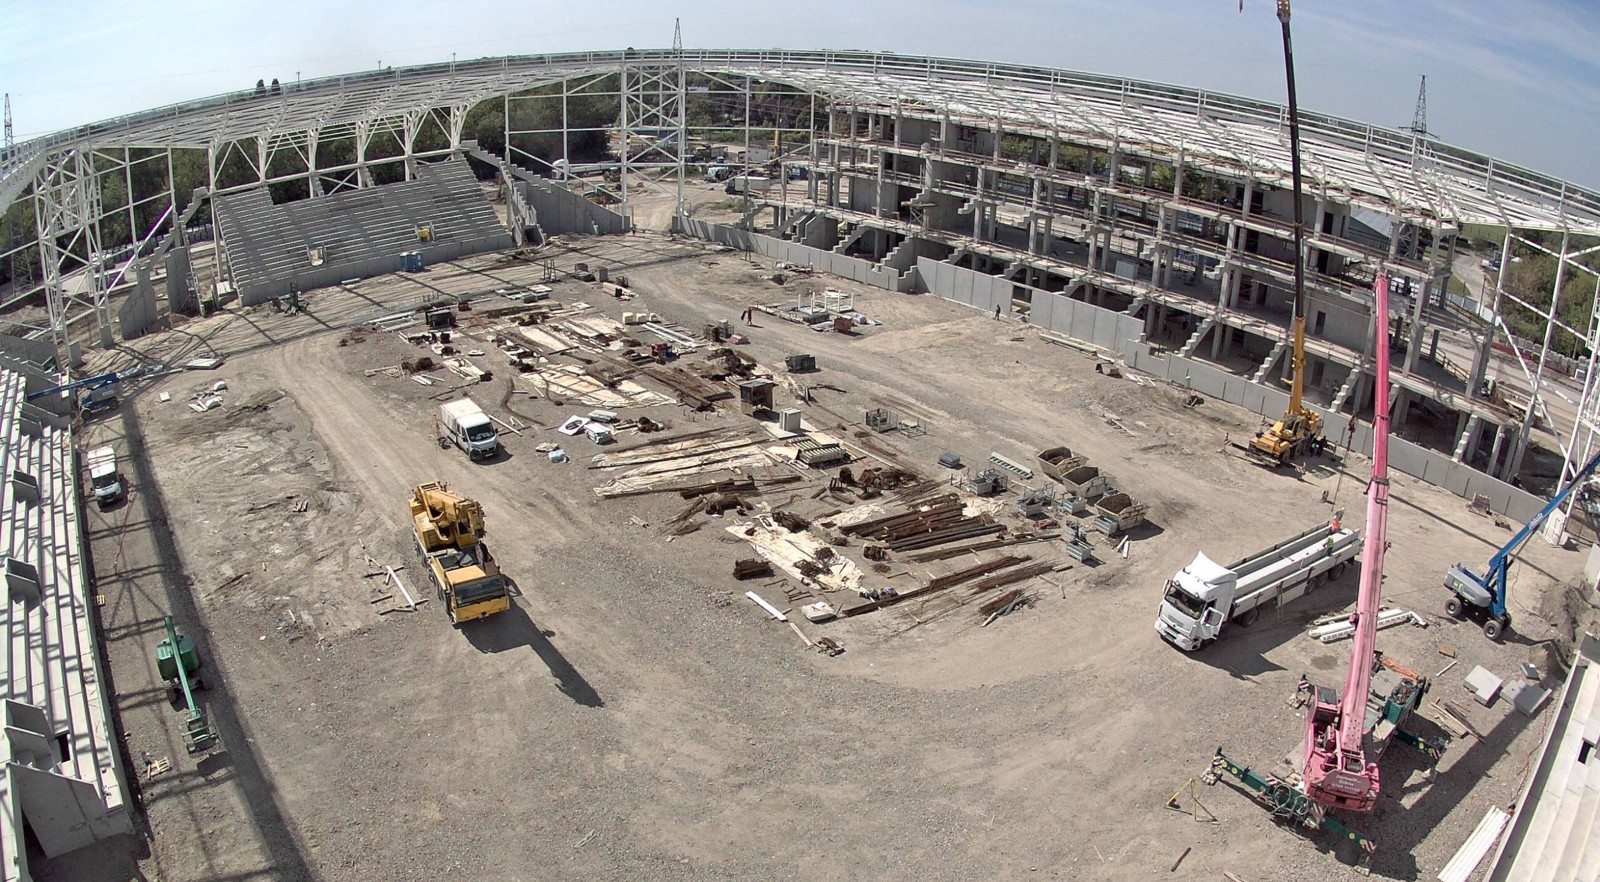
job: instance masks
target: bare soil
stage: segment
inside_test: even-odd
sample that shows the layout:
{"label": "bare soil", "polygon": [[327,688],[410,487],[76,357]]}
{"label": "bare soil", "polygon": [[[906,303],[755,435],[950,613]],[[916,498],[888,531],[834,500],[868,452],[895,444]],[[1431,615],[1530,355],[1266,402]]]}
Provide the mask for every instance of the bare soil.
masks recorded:
{"label": "bare soil", "polygon": [[[85,440],[119,439],[133,454],[129,506],[91,517],[103,621],[131,757],[169,758],[173,768],[144,783],[150,844],[115,843],[61,878],[404,880],[415,879],[1215,879],[1226,869],[1251,880],[1344,878],[1353,854],[1280,827],[1229,785],[1198,789],[1213,824],[1163,806],[1223,746],[1235,759],[1271,768],[1297,747],[1304,721],[1288,703],[1300,674],[1337,684],[1350,648],[1305,637],[1306,622],[1354,602],[1355,573],[1201,652],[1186,655],[1162,643],[1151,628],[1164,581],[1198,551],[1229,560],[1328,517],[1335,504],[1359,527],[1367,463],[1323,461],[1302,477],[1265,470],[1227,450],[1224,439],[1248,437],[1258,418],[1215,401],[1185,408],[1179,389],[1096,373],[1093,360],[1017,324],[934,298],[893,294],[824,277],[773,284],[771,264],[651,234],[564,242],[522,262],[482,258],[311,294],[309,317],[237,311],[138,342],[144,360],[166,363],[203,345],[228,357],[222,369],[154,379]],[[389,334],[351,332],[350,324],[433,290],[480,291],[538,281],[546,258],[563,270],[579,260],[627,274],[638,299],[618,303],[590,284],[559,282],[554,299],[613,316],[645,308],[692,329],[828,287],[855,292],[860,311],[883,323],[852,335],[818,333],[760,312],[743,351],[780,371],[785,354],[813,353],[819,364],[809,405],[778,394],[814,425],[859,444],[864,411],[883,406],[923,424],[926,435],[879,434],[868,441],[935,479],[943,450],[982,465],[993,451],[1022,462],[1060,443],[1082,452],[1152,512],[1128,553],[1026,583],[1034,602],[984,628],[974,608],[919,601],[803,630],[844,644],[840,657],[818,655],[741,595],[752,588],[783,607],[783,587],[733,581],[731,562],[750,550],[718,522],[670,542],[663,527],[684,505],[675,495],[597,500],[604,473],[585,468],[596,447],[548,429],[584,410],[527,395],[484,327],[469,321],[456,335],[495,376],[469,392],[493,414],[537,424],[520,435],[502,433],[508,455],[481,465],[433,443],[434,388],[374,370],[426,352]],[[1458,559],[1480,565],[1509,534],[1446,491],[1395,476],[1385,600],[1421,612],[1431,625],[1382,631],[1383,651],[1431,676],[1457,655],[1434,692],[1464,707],[1484,737],[1454,744],[1430,784],[1421,759],[1399,746],[1385,760],[1384,795],[1374,815],[1353,822],[1380,842],[1373,874],[1406,881],[1434,877],[1489,806],[1513,801],[1547,719],[1474,704],[1458,684],[1477,663],[1508,677],[1530,659],[1556,684],[1546,647],[1567,626],[1536,615],[1581,570],[1580,554],[1534,541],[1516,565],[1513,636],[1501,645],[1443,616],[1442,572]],[[456,631],[436,605],[386,614],[366,557],[397,566],[413,592],[422,589],[404,504],[411,487],[438,479],[485,505],[490,544],[520,591],[511,612]],[[211,675],[206,701],[225,747],[200,763],[185,755],[150,662],[160,616],[170,610],[197,639]],[[873,573],[857,545],[839,549],[867,568],[871,584],[904,587],[975,562],[893,563],[891,574]],[[735,408],[706,415],[664,406],[638,411],[683,433],[748,424]],[[810,517],[835,509],[816,478],[767,500]],[[224,406],[199,415],[184,407],[191,392],[223,379]],[[554,465],[534,445],[559,440],[574,460]],[[1018,548],[1064,562],[1059,546]]]}

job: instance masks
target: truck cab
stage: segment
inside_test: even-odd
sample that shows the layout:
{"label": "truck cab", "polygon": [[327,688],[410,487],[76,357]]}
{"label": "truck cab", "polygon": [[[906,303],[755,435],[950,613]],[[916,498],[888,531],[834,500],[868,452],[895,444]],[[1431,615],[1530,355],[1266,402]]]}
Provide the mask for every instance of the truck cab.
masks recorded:
{"label": "truck cab", "polygon": [[485,544],[480,542],[465,548],[451,548],[427,554],[428,571],[435,585],[438,599],[444,604],[451,623],[458,627],[463,623],[505,611],[510,607],[509,591],[496,561]]}
{"label": "truck cab", "polygon": [[125,498],[125,484],[117,468],[115,452],[111,446],[103,446],[89,451],[87,458],[91,488],[98,506],[102,509],[108,508]]}
{"label": "truck cab", "polygon": [[1239,577],[1234,572],[1212,561],[1202,552],[1193,561],[1168,581],[1159,610],[1155,628],[1162,637],[1184,651],[1191,651],[1217,638],[1231,611]]}

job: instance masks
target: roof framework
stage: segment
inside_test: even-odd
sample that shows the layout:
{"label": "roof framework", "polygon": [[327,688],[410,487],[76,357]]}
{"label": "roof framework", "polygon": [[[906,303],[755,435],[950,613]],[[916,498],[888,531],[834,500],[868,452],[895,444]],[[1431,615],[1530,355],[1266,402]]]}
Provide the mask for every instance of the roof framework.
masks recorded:
{"label": "roof framework", "polygon": [[[98,228],[112,212],[125,212],[133,243],[155,255],[184,238],[184,225],[201,201],[175,191],[173,150],[204,150],[211,184],[201,197],[304,178],[312,198],[336,188],[373,186],[372,164],[402,161],[409,180],[419,159],[468,153],[491,159],[462,138],[466,112],[487,98],[505,101],[508,162],[532,157],[512,144],[513,135],[558,132],[567,156],[566,95],[593,94],[603,78],[618,75],[619,134],[644,133],[657,139],[653,152],[622,151],[620,199],[626,212],[629,179],[663,189],[661,171],[675,164],[681,211],[684,151],[690,132],[683,110],[689,90],[743,95],[746,147],[751,147],[751,93],[764,84],[779,84],[813,97],[806,129],[814,156],[818,122],[835,109],[945,118],[965,126],[1089,147],[1132,162],[1169,163],[1202,174],[1285,187],[1291,174],[1286,108],[1270,102],[1179,86],[1023,65],[857,51],[626,50],[495,58],[387,69],[299,82],[282,88],[236,92],[138,112],[23,142],[0,154],[0,212],[21,196],[34,198],[49,327],[23,326],[30,335],[51,334],[63,353],[72,326],[94,315],[103,346],[112,342],[108,296],[124,274],[107,272],[133,244],[107,240]],[[1600,234],[1600,192],[1408,132],[1328,115],[1301,112],[1302,150],[1309,194],[1366,208],[1447,237],[1468,223],[1507,227],[1506,256],[1513,240],[1534,248],[1529,231],[1562,233],[1560,267],[1592,275],[1565,243]],[[516,131],[509,112],[529,91],[561,83],[562,129]],[[1523,302],[1504,288],[1504,268],[1495,281],[1495,321],[1503,296],[1545,315],[1547,332],[1536,369],[1524,364],[1537,400],[1552,328],[1559,324],[1600,351],[1600,326],[1573,328],[1559,322],[1553,297],[1547,308]],[[132,166],[152,160],[147,151],[166,154],[167,190],[132,201]],[[353,139],[355,160],[318,167],[318,144]],[[106,176],[123,176],[130,198],[125,204],[104,206],[98,194]],[[219,190],[218,168],[231,161],[248,166],[254,181]],[[1600,395],[1585,392],[1580,410],[1592,436],[1600,422]],[[140,237],[137,210],[165,203],[168,210]],[[377,136],[392,137],[401,155],[372,158],[367,152]],[[446,145],[421,148],[418,134],[431,127],[443,132]],[[37,295],[34,288],[0,297],[0,310]],[[281,155],[305,171],[273,172]]]}
{"label": "roof framework", "polygon": [[[279,94],[231,93],[114,118],[19,144],[0,164],[0,207],[10,204],[34,178],[50,154],[75,147],[202,148],[248,139],[317,131],[322,140],[356,134],[360,127],[441,107],[469,107],[480,100],[586,75],[600,75],[638,67],[679,66],[694,73],[738,75],[788,84],[836,102],[875,106],[919,106],[931,111],[1118,144],[1125,151],[1184,158],[1189,167],[1248,173],[1268,181],[1288,175],[1286,113],[1279,104],[1180,86],[1021,65],[850,51],[626,50],[511,57],[400,68],[307,81]],[[1600,235],[1600,193],[1481,154],[1407,133],[1328,115],[1305,112],[1302,117],[1306,166],[1312,190],[1436,227],[1472,223]]]}

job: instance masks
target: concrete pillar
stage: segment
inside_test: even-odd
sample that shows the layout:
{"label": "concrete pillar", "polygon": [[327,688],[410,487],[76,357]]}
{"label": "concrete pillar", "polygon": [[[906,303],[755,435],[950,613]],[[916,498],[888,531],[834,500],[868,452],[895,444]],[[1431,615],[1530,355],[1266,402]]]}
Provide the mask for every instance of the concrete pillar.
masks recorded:
{"label": "concrete pillar", "polygon": [[[1421,354],[1423,328],[1422,319],[1423,308],[1431,293],[1431,289],[1435,282],[1434,274],[1439,254],[1439,231],[1435,230],[1427,264],[1430,276],[1424,283],[1421,292],[1415,297],[1411,314],[1406,354],[1403,371],[1407,373],[1414,373]],[[1414,244],[1417,237],[1413,236]]]}
{"label": "concrete pillar", "polygon": [[1504,470],[1500,468],[1500,456],[1507,434],[1508,425],[1496,425],[1495,434],[1487,466],[1487,471],[1491,476],[1499,478],[1503,476]]}
{"label": "concrete pillar", "polygon": [[1460,451],[1460,456],[1454,458],[1458,462],[1470,462],[1475,454],[1481,420],[1478,415],[1463,412],[1458,421],[1458,428],[1456,434],[1456,442],[1453,449]]}
{"label": "concrete pillar", "polygon": [[1391,413],[1391,423],[1397,435],[1404,428],[1405,420],[1408,415],[1412,396],[1409,390],[1396,386],[1394,390],[1394,404]]}
{"label": "concrete pillar", "polygon": [[[1474,356],[1467,383],[1467,393],[1470,398],[1480,398],[1489,360],[1490,347],[1486,345],[1474,347]],[[1492,341],[1493,329],[1485,329],[1486,342]]]}

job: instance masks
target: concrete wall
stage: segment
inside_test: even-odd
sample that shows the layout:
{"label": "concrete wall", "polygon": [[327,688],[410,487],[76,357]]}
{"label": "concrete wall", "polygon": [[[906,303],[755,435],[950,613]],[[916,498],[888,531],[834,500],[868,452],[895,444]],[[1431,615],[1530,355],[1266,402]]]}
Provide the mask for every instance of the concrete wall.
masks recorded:
{"label": "concrete wall", "polygon": [[688,218],[675,221],[674,232],[757,253],[776,260],[812,267],[817,270],[894,291],[911,290],[912,280],[891,268],[881,267],[870,261],[726,226]]}
{"label": "concrete wall", "polygon": [[[1306,329],[1309,336],[1322,338],[1357,352],[1363,351],[1372,329],[1372,316],[1370,310],[1344,300],[1307,291]],[[1316,330],[1316,318],[1319,311],[1325,315],[1323,329],[1319,334]]]}
{"label": "concrete wall", "polygon": [[166,272],[166,288],[169,312],[176,314],[194,314],[197,310],[197,296],[189,285],[190,263],[190,255],[187,247],[179,247],[168,253],[165,258]]}
{"label": "concrete wall", "polygon": [[625,217],[575,193],[555,182],[541,180],[530,182],[524,181],[512,183],[534,214],[534,221],[547,236],[569,233],[596,235],[627,232],[628,225]]}
{"label": "concrete wall", "polygon": [[157,303],[148,265],[141,261],[141,265],[135,268],[135,283],[131,291],[123,300],[118,309],[118,328],[123,340],[131,340],[146,334],[157,321]]}
{"label": "concrete wall", "polygon": [[[377,256],[363,260],[327,264],[298,271],[295,279],[281,279],[255,286],[239,295],[241,304],[247,306],[265,303],[273,298],[286,296],[296,284],[302,292],[330,286],[348,279],[369,277],[400,271],[398,254]],[[418,249],[423,253],[425,266],[491,251],[503,250],[509,236],[495,236],[481,239],[456,239],[436,244],[431,247]]]}

